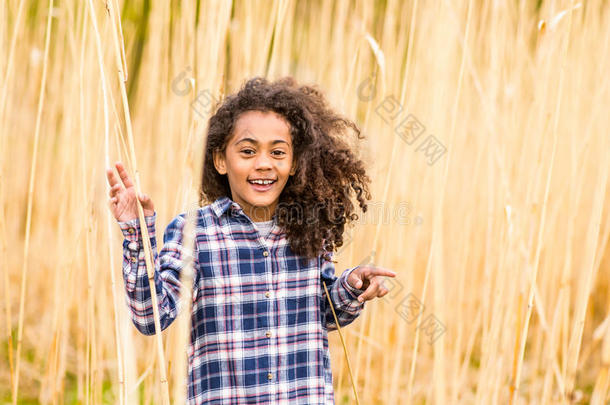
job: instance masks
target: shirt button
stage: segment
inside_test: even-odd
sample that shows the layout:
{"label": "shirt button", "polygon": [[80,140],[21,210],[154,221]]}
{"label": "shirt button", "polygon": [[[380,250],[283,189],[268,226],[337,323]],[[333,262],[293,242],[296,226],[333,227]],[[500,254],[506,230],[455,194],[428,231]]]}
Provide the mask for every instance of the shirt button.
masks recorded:
{"label": "shirt button", "polygon": [[270,293],[268,290],[266,293],[265,291],[265,295],[268,299],[269,298],[271,294]]}
{"label": "shirt button", "polygon": [[272,373],[268,373],[267,378],[268,376],[268,378],[270,381],[273,377]]}
{"label": "shirt button", "polygon": [[269,252],[268,251],[264,251],[263,254],[263,256],[267,257],[269,254]]}
{"label": "shirt button", "polygon": [[271,337],[271,332],[269,331],[267,331],[266,334],[267,337]]}
{"label": "shirt button", "polygon": [[134,255],[134,257],[131,257],[130,260],[133,264],[134,263],[138,260],[137,259]]}
{"label": "shirt button", "polygon": [[134,228],[129,228],[128,231],[129,234],[134,234],[135,232]]}

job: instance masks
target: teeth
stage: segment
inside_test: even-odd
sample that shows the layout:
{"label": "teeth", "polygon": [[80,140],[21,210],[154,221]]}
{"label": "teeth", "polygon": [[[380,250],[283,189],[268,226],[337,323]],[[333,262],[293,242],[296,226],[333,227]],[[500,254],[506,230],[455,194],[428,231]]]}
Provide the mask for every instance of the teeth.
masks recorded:
{"label": "teeth", "polygon": [[251,183],[259,184],[264,185],[270,184],[274,182],[273,180],[252,180]]}

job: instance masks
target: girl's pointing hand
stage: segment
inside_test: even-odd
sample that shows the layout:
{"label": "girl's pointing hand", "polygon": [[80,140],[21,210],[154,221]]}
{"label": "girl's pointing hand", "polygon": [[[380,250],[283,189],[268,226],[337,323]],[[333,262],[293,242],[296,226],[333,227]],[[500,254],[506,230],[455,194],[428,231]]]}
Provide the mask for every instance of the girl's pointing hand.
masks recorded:
{"label": "girl's pointing hand", "polygon": [[359,302],[364,302],[366,300],[370,300],[376,297],[382,297],[387,294],[389,290],[383,286],[383,276],[394,277],[397,275],[394,271],[372,265],[363,265],[358,267],[349,274],[347,281],[349,285],[357,289],[365,290],[358,298]]}

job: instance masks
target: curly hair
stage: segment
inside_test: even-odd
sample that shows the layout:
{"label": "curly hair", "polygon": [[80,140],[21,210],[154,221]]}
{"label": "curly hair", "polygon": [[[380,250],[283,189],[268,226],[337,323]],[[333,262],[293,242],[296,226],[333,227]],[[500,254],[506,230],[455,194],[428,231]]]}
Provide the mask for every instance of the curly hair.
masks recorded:
{"label": "curly hair", "polygon": [[200,192],[200,205],[223,196],[232,197],[227,176],[219,174],[213,163],[213,151],[224,152],[237,120],[242,113],[249,111],[274,112],[284,117],[289,124],[296,170],[295,174],[289,178],[280,195],[275,214],[278,225],[285,231],[290,247],[295,254],[311,258],[322,256],[325,260],[331,260],[330,253],[344,244],[343,235],[346,222],[358,220],[351,198],[353,193],[363,213],[367,210],[366,200],[371,200],[369,188],[370,179],[366,172],[364,163],[355,156],[345,139],[346,131],[351,127],[359,140],[364,138],[356,124],[331,110],[318,86],[298,85],[292,77],[288,76],[270,83],[266,78],[255,77],[247,81],[239,91],[218,102],[215,107],[216,111],[209,119]]}

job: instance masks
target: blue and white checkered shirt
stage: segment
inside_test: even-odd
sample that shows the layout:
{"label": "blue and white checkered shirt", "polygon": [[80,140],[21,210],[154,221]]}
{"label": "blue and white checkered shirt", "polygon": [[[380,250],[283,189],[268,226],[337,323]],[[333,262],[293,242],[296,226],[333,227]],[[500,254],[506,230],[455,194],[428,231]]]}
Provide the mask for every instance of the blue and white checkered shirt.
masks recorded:
{"label": "blue and white checkered shirt", "polygon": [[[338,277],[334,275],[334,264],[319,257],[311,260],[295,254],[290,248],[285,234],[275,222],[267,239],[263,238],[238,204],[227,197],[221,197],[214,202],[197,210],[191,339],[188,351],[188,404],[334,404],[331,366],[327,332],[337,329],[322,283],[326,282],[340,325],[345,327],[358,317],[365,304],[357,302],[357,296],[364,291],[350,287],[346,278],[353,268],[347,269]],[[154,254],[155,280],[158,297],[161,328],[166,329],[179,313],[180,271],[183,265],[182,231],[186,221],[186,212],[176,216],[166,227],[161,251],[157,252],[155,236],[155,214],[145,218]],[[128,304],[134,324],[141,333],[148,335],[154,334],[153,314],[141,235],[138,219],[118,223],[125,237],[123,271]]]}

